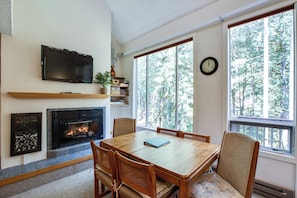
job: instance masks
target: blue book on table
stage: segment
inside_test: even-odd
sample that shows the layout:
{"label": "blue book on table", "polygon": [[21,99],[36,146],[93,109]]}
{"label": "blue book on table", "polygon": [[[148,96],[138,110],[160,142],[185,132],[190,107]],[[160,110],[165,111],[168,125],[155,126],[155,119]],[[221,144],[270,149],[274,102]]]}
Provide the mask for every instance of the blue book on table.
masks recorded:
{"label": "blue book on table", "polygon": [[144,141],[144,144],[147,145],[152,146],[157,148],[167,144],[171,142],[170,141],[164,138],[160,137],[157,137]]}

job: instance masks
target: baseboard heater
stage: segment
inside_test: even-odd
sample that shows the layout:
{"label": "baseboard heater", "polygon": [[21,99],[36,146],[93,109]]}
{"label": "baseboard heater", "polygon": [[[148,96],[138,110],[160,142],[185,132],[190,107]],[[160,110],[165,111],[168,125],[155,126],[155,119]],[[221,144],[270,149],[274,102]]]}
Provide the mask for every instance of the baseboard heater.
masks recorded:
{"label": "baseboard heater", "polygon": [[271,184],[269,184],[265,182],[257,180],[255,180],[254,187],[254,193],[258,194],[267,198],[294,198],[294,193],[293,191],[278,187]]}

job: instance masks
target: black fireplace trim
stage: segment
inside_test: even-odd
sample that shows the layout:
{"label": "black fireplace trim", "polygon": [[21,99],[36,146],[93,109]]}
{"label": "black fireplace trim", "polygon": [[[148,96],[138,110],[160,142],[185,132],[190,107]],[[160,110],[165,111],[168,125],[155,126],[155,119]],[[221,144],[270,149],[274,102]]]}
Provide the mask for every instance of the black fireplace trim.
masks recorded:
{"label": "black fireplace trim", "polygon": [[[61,108],[47,109],[47,144],[48,150],[56,149],[60,146],[68,147],[69,146],[74,146],[72,145],[53,145],[53,136],[54,135],[52,132],[53,128],[53,124],[54,124],[52,120],[53,116],[53,112],[57,112],[57,111],[61,112],[74,111],[79,111],[80,117],[86,111],[95,110],[99,111],[98,110],[102,111],[102,133],[97,137],[92,139],[103,139],[105,135],[106,115],[106,107],[80,107],[78,108]],[[79,139],[76,143],[78,144],[83,143],[90,140],[86,139],[85,140],[85,141],[80,142]]]}

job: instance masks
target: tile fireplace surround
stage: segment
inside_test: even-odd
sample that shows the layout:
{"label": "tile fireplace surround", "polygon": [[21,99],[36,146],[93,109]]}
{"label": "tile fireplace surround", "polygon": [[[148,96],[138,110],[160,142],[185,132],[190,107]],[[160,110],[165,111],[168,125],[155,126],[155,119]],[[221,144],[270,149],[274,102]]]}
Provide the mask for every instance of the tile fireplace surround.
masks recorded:
{"label": "tile fireplace surround", "polygon": [[[88,141],[74,145],[64,147],[56,149],[52,149],[48,144],[50,141],[48,140],[47,153],[47,159],[42,160],[22,165],[15,166],[0,170],[0,180],[6,179],[12,177],[27,173],[52,166],[58,164],[72,160],[87,156],[92,155],[92,152],[89,141]],[[47,117],[52,117],[48,115],[54,110],[67,110],[65,111],[72,110],[77,110],[77,109],[82,110],[82,108],[74,108],[76,109],[71,108],[72,109],[69,108],[65,109],[52,109],[48,110]],[[100,107],[99,109],[103,109],[103,118],[102,122],[104,123],[103,126],[106,122],[105,117],[106,112],[105,111],[105,107]],[[51,130],[51,122],[48,122],[48,131]],[[100,139],[95,140],[96,143],[99,143],[102,138]],[[83,108],[87,110],[93,109],[91,108]],[[105,126],[102,127],[103,131],[105,131]],[[50,139],[51,135],[47,138]],[[49,134],[51,134],[52,133],[46,132]],[[99,108],[97,106],[96,109],[98,109]]]}
{"label": "tile fireplace surround", "polygon": [[[84,142],[88,142],[92,139],[102,139],[105,130],[106,116],[106,111],[105,107],[92,107],[88,108],[67,108],[47,109],[47,145],[48,157],[57,157],[56,155],[52,156],[53,153],[62,151],[62,154],[64,151],[63,147],[73,145],[78,145]],[[91,136],[88,135],[92,132]]]}

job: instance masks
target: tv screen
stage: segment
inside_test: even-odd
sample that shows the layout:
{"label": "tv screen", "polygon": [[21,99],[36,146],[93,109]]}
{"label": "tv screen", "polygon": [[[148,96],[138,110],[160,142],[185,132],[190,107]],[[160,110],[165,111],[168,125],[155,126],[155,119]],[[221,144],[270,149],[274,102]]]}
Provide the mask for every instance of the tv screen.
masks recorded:
{"label": "tv screen", "polygon": [[47,80],[67,82],[74,83],[92,83],[93,77],[93,60],[92,56],[88,55],[81,54],[77,52],[64,49],[60,49],[52,47],[41,45],[41,55],[42,77],[43,80]]}

